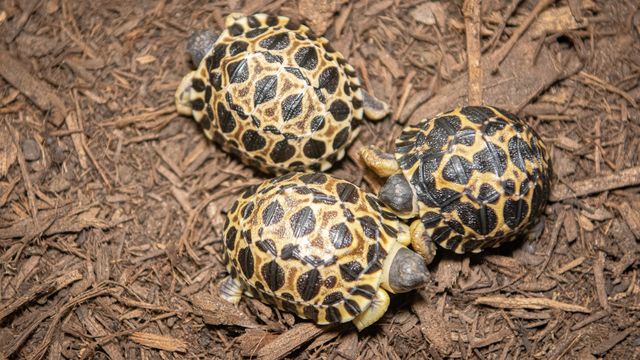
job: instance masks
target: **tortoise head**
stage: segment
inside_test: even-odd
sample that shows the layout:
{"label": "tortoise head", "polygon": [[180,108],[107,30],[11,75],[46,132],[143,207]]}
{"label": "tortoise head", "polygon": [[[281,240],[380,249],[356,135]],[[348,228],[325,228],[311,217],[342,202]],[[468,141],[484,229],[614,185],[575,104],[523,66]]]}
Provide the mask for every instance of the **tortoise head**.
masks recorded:
{"label": "tortoise head", "polygon": [[[213,47],[218,36],[206,29],[201,29],[193,32],[187,41],[187,51],[191,58],[193,64],[197,69],[206,55]],[[194,76],[196,75],[196,71],[191,71],[181,81],[175,93],[175,102],[178,113],[185,115],[192,115],[192,110],[190,96]]]}
{"label": "tortoise head", "polygon": [[391,208],[400,218],[410,218],[415,217],[418,213],[417,199],[413,187],[406,178],[403,173],[399,172],[388,177],[385,183],[381,188],[378,195],[381,201]]}
{"label": "tortoise head", "polygon": [[419,255],[405,246],[396,243],[394,250],[390,253],[385,262],[383,280],[381,285],[387,290],[393,293],[403,293],[423,286],[429,281],[430,275],[425,260]]}

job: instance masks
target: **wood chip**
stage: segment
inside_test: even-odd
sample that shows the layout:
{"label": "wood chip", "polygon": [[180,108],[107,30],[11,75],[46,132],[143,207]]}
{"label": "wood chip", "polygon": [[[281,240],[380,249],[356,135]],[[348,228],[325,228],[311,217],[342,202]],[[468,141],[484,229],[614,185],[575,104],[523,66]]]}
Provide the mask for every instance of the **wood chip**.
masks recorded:
{"label": "wood chip", "polygon": [[583,306],[565,303],[545,298],[506,297],[498,296],[486,296],[478,298],[474,301],[475,304],[484,305],[500,308],[538,309],[552,308],[564,311],[590,313],[591,310]]}
{"label": "wood chip", "polygon": [[266,360],[274,360],[283,358],[303,344],[315,338],[329,328],[327,327],[321,327],[308,322],[298,324],[284,333],[280,335],[271,342],[267,344],[258,351],[258,358]]}
{"label": "wood chip", "polygon": [[183,340],[179,339],[169,336],[160,335],[151,333],[141,332],[133,332],[129,337],[129,339],[141,345],[156,349],[173,352],[187,352],[187,343]]}
{"label": "wood chip", "polygon": [[612,173],[573,182],[568,185],[562,184],[557,184],[553,189],[550,196],[550,201],[559,201],[615,189],[640,184],[640,167],[634,167]]}
{"label": "wood chip", "polygon": [[631,207],[628,202],[623,202],[617,206],[620,214],[637,240],[640,240],[640,213],[636,209]]}
{"label": "wood chip", "polygon": [[238,326],[248,328],[255,328],[260,327],[244,313],[240,311],[232,304],[224,300],[218,296],[214,296],[207,293],[196,293],[190,299],[192,304],[199,310],[198,315],[202,316],[205,323],[216,326],[221,325]]}
{"label": "wood chip", "polygon": [[0,76],[4,77],[9,83],[34,102],[42,111],[54,111],[50,119],[55,126],[60,126],[64,120],[62,115],[67,114],[67,109],[63,101],[52,87],[34,76],[35,72],[25,66],[25,62],[19,60],[10,55],[6,49],[0,47]]}
{"label": "wood chip", "polygon": [[424,291],[420,291],[420,299],[416,301],[412,304],[412,310],[420,318],[420,329],[425,339],[433,345],[441,355],[448,355],[453,351],[454,345],[450,337],[451,329],[451,325],[437,310],[436,306],[428,300],[427,295]]}
{"label": "wood chip", "polygon": [[624,340],[626,337],[635,332],[637,334],[638,329],[632,326],[623,331],[614,334],[608,338],[604,341],[598,344],[593,346],[592,350],[592,354],[597,355],[601,355],[607,352],[617,344]]}

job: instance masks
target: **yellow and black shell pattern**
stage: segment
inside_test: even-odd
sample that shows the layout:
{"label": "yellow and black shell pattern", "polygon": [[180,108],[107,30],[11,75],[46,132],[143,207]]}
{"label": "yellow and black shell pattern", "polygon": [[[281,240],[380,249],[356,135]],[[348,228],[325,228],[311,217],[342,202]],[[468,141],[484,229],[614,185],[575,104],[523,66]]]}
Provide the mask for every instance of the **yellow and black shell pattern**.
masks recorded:
{"label": "yellow and black shell pattern", "polygon": [[548,197],[550,189],[551,165],[548,153],[543,142],[531,127],[514,115],[498,108],[485,106],[469,106],[456,109],[422,121],[405,129],[396,142],[396,158],[404,174],[416,193],[421,220],[425,227],[427,235],[436,243],[457,253],[478,252],[485,248],[497,246],[526,232],[536,223]]}
{"label": "yellow and black shell pattern", "polygon": [[195,120],[199,122],[207,136],[221,145],[225,151],[235,154],[245,163],[268,173],[280,173],[305,170],[324,171],[343,157],[347,146],[357,134],[357,128],[363,117],[363,96],[358,77],[353,67],[347,63],[341,54],[333,49],[326,38],[316,36],[308,27],[286,17],[261,14],[242,16],[232,14],[227,19],[226,28],[218,38],[213,47],[200,63],[193,80],[190,97]]}
{"label": "yellow and black shell pattern", "polygon": [[366,193],[351,183],[323,173],[296,173],[292,172],[249,188],[232,206],[228,214],[223,236],[224,252],[223,256],[229,275],[244,285],[245,293],[263,302],[321,324],[347,322],[368,308],[381,283],[384,260],[398,236],[398,218],[372,194]]}

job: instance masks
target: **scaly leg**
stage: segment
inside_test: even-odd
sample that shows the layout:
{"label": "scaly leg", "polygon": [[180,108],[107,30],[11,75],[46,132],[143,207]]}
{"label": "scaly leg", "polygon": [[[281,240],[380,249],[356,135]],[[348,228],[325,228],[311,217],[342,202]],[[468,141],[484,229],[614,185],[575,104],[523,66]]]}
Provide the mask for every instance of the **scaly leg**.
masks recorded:
{"label": "scaly leg", "polygon": [[358,331],[360,331],[379,320],[384,314],[387,310],[390,303],[390,299],[388,293],[380,287],[376,293],[376,294],[369,307],[367,308],[361,313],[352,320]]}
{"label": "scaly leg", "polygon": [[191,71],[182,79],[175,93],[175,103],[178,113],[185,115],[192,116],[192,109],[190,96],[192,85],[192,81],[196,71]]}
{"label": "scaly leg", "polygon": [[224,279],[219,291],[222,298],[227,301],[234,304],[238,304],[240,300],[244,290],[242,284],[238,280],[229,276]]}
{"label": "scaly leg", "polygon": [[397,161],[392,154],[386,153],[374,146],[370,146],[362,147],[359,152],[360,157],[366,165],[368,167],[378,175],[381,177],[388,177],[400,171],[400,169]]}
{"label": "scaly leg", "polygon": [[362,89],[363,95],[363,104],[365,115],[369,120],[374,120],[374,121],[383,119],[386,115],[390,113],[390,109],[388,105],[384,102],[374,97]]}
{"label": "scaly leg", "polygon": [[430,264],[435,256],[436,252],[436,246],[428,235],[426,235],[424,226],[420,219],[416,219],[411,223],[410,227],[411,241],[413,250],[422,256],[425,260],[427,264]]}

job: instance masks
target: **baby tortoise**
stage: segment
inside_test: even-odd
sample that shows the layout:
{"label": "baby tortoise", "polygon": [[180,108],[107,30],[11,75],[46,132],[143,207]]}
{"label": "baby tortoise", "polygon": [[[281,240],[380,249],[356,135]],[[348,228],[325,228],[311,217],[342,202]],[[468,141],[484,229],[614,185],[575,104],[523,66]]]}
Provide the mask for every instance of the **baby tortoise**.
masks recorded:
{"label": "baby tortoise", "polygon": [[352,321],[360,331],[375,322],[386,312],[390,300],[387,292],[402,293],[424,285],[429,277],[424,258],[405,247],[409,244],[409,228],[372,194],[366,193],[351,183],[323,173],[296,173],[292,172],[248,188],[232,206],[227,216],[223,234],[224,259],[229,275],[220,288],[222,298],[237,304],[243,294],[247,295],[320,324],[330,324]]}
{"label": "baby tortoise", "polygon": [[533,129],[514,115],[498,108],[486,106],[467,106],[447,112],[405,128],[395,143],[395,155],[390,155],[372,146],[361,149],[360,155],[366,165],[379,175],[388,178],[379,192],[379,198],[399,216],[408,219],[419,218],[411,223],[410,230],[413,249],[430,262],[435,254],[435,243],[456,253],[477,252],[489,247],[495,247],[530,231],[537,223],[550,192],[551,162],[545,146]]}
{"label": "baby tortoise", "polygon": [[333,49],[326,38],[317,36],[307,27],[286,17],[261,14],[246,16],[232,14],[227,17],[225,30],[218,36],[207,30],[195,32],[189,40],[187,48],[197,69],[184,77],[176,92],[175,99],[178,112],[195,118],[208,138],[212,139],[226,151],[236,155],[245,163],[266,173],[276,174],[291,171],[325,171],[344,156],[346,148],[356,136],[364,115],[373,120],[383,119],[389,112],[388,105],[374,98],[361,89],[360,82],[354,69],[341,54]]}

